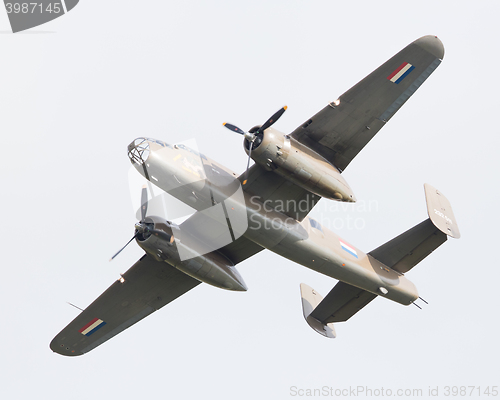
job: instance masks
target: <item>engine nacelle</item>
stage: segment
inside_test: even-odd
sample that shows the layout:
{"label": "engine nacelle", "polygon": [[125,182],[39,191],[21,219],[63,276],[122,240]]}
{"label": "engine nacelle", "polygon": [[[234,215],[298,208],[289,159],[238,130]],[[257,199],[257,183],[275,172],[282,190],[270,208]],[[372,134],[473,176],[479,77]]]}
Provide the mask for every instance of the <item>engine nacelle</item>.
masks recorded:
{"label": "engine nacelle", "polygon": [[[267,128],[263,134],[256,138],[251,154],[253,160],[267,170],[272,171],[299,186],[321,197],[348,202],[355,202],[356,200],[352,190],[342,176],[337,168],[320,155],[294,139],[272,128]],[[245,150],[248,154],[249,141],[245,140]]]}
{"label": "engine nacelle", "polygon": [[[150,216],[145,219],[145,224],[154,224],[154,229],[163,231],[174,238],[168,241],[160,235],[150,234],[142,235],[138,235],[137,242],[145,251],[158,261],[164,261],[181,271],[198,280],[223,289],[238,291],[246,291],[247,287],[241,276],[234,266],[232,262],[216,251],[204,254],[199,253],[191,246],[187,248],[188,240],[184,243],[176,238],[176,230],[171,228],[167,222],[159,217]],[[189,252],[193,253],[193,257],[182,261],[179,256],[179,246],[183,246],[183,253]],[[196,242],[196,238],[193,238],[192,244]]]}

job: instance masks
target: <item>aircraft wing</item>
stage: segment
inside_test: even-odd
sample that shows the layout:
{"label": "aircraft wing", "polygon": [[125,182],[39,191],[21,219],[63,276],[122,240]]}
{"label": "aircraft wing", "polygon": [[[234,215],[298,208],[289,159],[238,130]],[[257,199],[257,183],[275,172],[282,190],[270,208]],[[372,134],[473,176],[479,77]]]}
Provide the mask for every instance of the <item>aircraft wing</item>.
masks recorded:
{"label": "aircraft wing", "polygon": [[149,255],[145,255],[123,275],[124,282],[117,281],[82,312],[51,341],[50,347],[53,351],[66,356],[74,356],[81,355],[93,349],[193,288],[201,283],[164,262],[158,262]]}
{"label": "aircraft wing", "polygon": [[439,65],[444,55],[444,48],[440,40],[434,36],[424,36],[409,45],[342,95],[337,101],[331,103],[291,133],[292,137],[314,150],[331,162],[342,171],[408,99],[423,83]]}
{"label": "aircraft wing", "polygon": [[220,252],[232,261],[235,265],[256,254],[264,249],[264,248],[243,236],[239,237],[239,238],[218,250]]}
{"label": "aircraft wing", "polygon": [[[205,254],[213,251],[217,251],[233,262],[234,266],[241,262],[264,249],[264,248],[242,235],[245,232],[239,232],[233,229],[235,224],[228,224],[226,218],[222,215],[210,215],[207,213],[197,211],[179,226],[179,232],[173,235],[198,254]],[[235,222],[235,219],[230,217],[229,222]]]}

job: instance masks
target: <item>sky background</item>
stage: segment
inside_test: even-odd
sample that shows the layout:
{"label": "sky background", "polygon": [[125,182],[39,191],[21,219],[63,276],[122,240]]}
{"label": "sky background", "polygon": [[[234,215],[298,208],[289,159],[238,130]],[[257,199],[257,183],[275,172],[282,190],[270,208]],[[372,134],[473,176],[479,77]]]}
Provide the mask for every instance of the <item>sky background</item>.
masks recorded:
{"label": "sky background", "polygon": [[[499,1],[451,2],[423,0],[413,4],[396,1],[178,1],[81,1],[71,13],[23,33],[11,34],[6,12],[0,12],[0,132],[5,165],[0,170],[2,218],[1,243],[3,272],[0,284],[1,335],[0,348],[0,398],[9,399],[155,398],[276,399],[300,398],[298,390],[327,388],[422,389],[424,399],[432,387],[443,397],[447,386],[475,386],[472,398],[493,386],[500,386],[498,292],[499,159],[498,84],[494,72],[499,60]],[[249,288],[246,293],[224,291],[204,284],[82,357],[69,358],[50,352],[49,341],[79,313],[67,301],[85,308],[144,253],[133,243],[112,263],[107,261],[133,235],[135,219],[128,184],[127,144],[141,135],[174,143],[194,138],[202,152],[240,174],[247,164],[241,137],[221,127],[226,120],[246,129],[261,123],[286,103],[288,110],[274,127],[288,134],[416,38],[433,33],[443,41],[446,53],[442,65],[343,172],[360,203],[347,206],[322,199],[310,215],[366,253],[427,218],[423,182],[436,186],[451,202],[463,238],[451,239],[406,275],[429,303],[421,310],[378,298],[346,323],[336,324],[338,338],[330,341],[314,332],[302,318],[299,284],[303,281],[325,296],[337,281],[264,251],[237,266]]]}

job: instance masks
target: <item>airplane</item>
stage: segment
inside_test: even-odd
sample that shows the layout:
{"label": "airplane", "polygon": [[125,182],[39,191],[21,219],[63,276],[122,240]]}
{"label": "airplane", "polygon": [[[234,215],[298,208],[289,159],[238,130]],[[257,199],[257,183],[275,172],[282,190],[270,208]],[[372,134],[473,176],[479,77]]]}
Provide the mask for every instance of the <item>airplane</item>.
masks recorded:
{"label": "airplane", "polygon": [[[436,36],[428,35],[414,41],[338,98],[289,134],[283,134],[271,126],[285,113],[285,106],[264,123],[246,131],[228,123],[223,124],[226,128],[243,136],[248,160],[246,169],[240,176],[184,144],[171,145],[159,140],[141,137],[128,144],[128,155],[133,166],[146,180],[149,187],[142,188],[141,205],[133,237],[127,244],[134,240],[146,252],[137,262],[60,332],[50,343],[50,348],[61,355],[74,356],[85,354],[134,324],[202,283],[233,291],[247,291],[247,286],[235,266],[265,249],[339,281],[324,298],[308,285],[300,284],[304,318],[312,329],[326,337],[336,338],[335,324],[349,319],[377,297],[383,297],[404,305],[414,304],[419,297],[416,286],[404,275],[450,237],[459,238],[460,234],[450,203],[442,193],[428,184],[424,185],[429,218],[372,251],[365,253],[307,215],[321,198],[345,202],[355,202],[357,197],[341,174],[355,157],[440,64],[444,56],[444,46]],[[153,185],[191,207],[196,212],[179,224],[148,213]]]}

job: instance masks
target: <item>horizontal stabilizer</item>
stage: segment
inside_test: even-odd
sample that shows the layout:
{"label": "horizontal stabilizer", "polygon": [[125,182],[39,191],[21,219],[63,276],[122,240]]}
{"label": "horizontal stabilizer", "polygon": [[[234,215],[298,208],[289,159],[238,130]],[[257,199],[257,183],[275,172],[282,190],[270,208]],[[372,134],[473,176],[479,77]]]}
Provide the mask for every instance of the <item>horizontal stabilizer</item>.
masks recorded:
{"label": "horizontal stabilizer", "polygon": [[313,289],[303,283],[300,285],[301,291],[304,316],[309,325],[316,331],[324,336],[334,338],[336,335],[333,323],[346,321],[378,296],[343,282],[338,282],[324,299]]}
{"label": "horizontal stabilizer", "polygon": [[438,191],[430,185],[424,184],[425,189],[429,218],[400,235],[377,248],[368,254],[381,262],[388,267],[401,273],[405,273],[416,265],[447,240],[447,235],[452,237],[459,238],[460,234],[449,201]]}
{"label": "horizontal stabilizer", "polygon": [[303,283],[300,284],[300,285],[304,318],[311,328],[325,337],[334,338],[336,337],[335,327],[334,329],[333,323],[327,324],[323,323],[311,316],[311,314],[317,306],[323,299],[316,291],[307,285]]}
{"label": "horizontal stabilizer", "polygon": [[373,257],[388,267],[401,273],[405,273],[416,265],[435,250],[439,246],[446,241],[446,235],[439,230],[428,218],[419,224],[381,246],[370,252],[369,255]]}
{"label": "horizontal stabilizer", "polygon": [[342,322],[346,321],[364,307],[370,302],[377,297],[377,295],[340,281],[334,287],[316,308],[311,315],[315,318],[325,323]]}

